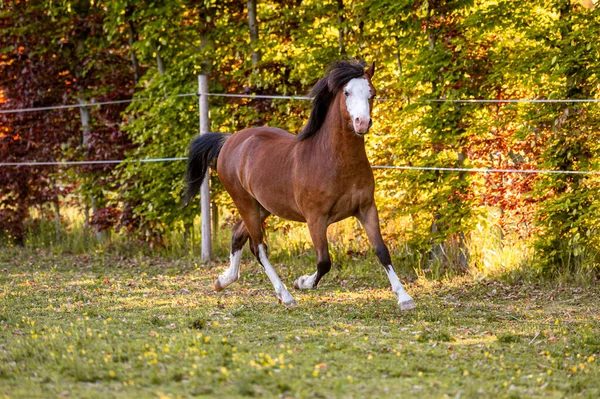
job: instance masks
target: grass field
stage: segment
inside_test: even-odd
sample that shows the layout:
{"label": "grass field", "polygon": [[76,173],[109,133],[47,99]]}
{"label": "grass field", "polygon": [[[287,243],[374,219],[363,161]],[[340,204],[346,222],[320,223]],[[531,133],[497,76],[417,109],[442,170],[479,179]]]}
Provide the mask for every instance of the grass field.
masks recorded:
{"label": "grass field", "polygon": [[[600,308],[598,287],[544,286],[465,277],[433,281],[400,271],[409,293],[416,299],[416,311],[400,313],[383,270],[370,256],[334,268],[316,291],[294,292],[299,307],[288,309],[278,304],[269,281],[255,261],[245,256],[241,280],[219,295],[212,291],[212,283],[225,264],[196,265],[192,259],[164,259],[135,256],[125,258],[99,251],[90,255],[55,254],[49,251],[0,248],[0,397],[99,397],[319,397],[600,397]],[[274,262],[288,288],[297,276],[313,271],[312,262],[300,259],[286,265]]]}

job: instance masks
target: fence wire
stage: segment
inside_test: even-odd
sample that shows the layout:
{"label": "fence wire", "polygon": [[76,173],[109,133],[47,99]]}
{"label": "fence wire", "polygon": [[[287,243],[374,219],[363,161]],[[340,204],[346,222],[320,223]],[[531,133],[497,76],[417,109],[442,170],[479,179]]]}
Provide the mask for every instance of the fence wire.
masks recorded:
{"label": "fence wire", "polygon": [[[382,169],[428,171],[457,172],[482,173],[503,173],[526,174],[557,174],[580,175],[600,175],[600,171],[581,171],[561,170],[539,169],[508,169],[486,168],[467,168],[459,167],[455,168],[447,167],[402,166],[384,165],[371,165],[372,169]],[[110,160],[67,161],[53,161],[31,162],[4,162],[0,163],[0,167],[48,166],[77,166],[126,163],[145,163],[168,162],[186,161],[188,157],[166,157],[164,158],[152,158],[132,159]]]}
{"label": "fence wire", "polygon": [[[600,99],[416,99],[413,103],[483,103],[585,103],[600,103]],[[131,99],[96,102],[83,103],[38,107],[7,109],[0,110],[0,114],[5,114],[34,112],[100,106],[119,104],[125,104],[135,102],[150,101],[150,98],[133,98]],[[306,96],[273,95],[253,94],[218,93],[184,93],[171,96],[165,98],[174,98],[191,97],[205,95],[211,97],[243,98],[248,99],[266,99],[297,100],[304,101],[313,99],[312,97]],[[388,98],[375,99],[380,102],[400,101],[407,101],[402,99]]]}
{"label": "fence wire", "polygon": [[[372,165],[372,169],[384,169],[430,171],[451,172],[486,173],[542,174],[591,175],[600,175],[600,171],[581,171],[537,169],[506,169],[484,168],[462,168],[440,167],[410,166]],[[0,162],[0,167],[49,166],[76,166],[109,164],[134,163],[174,162],[187,160],[187,157],[126,159],[114,160],[61,161],[35,161],[13,162]],[[600,103],[600,99],[424,99],[414,101],[426,103],[432,102],[465,103]],[[39,107],[0,110],[0,114],[4,114],[45,111],[86,107],[92,107],[119,104],[125,104],[140,101],[149,101],[151,98],[132,98],[132,99],[96,102]],[[166,96],[176,98],[200,96],[257,99],[308,100],[313,100],[308,96],[268,95],[258,94],[215,93],[183,93],[172,96]],[[385,98],[377,100],[384,102],[389,101],[403,101],[397,99]]]}

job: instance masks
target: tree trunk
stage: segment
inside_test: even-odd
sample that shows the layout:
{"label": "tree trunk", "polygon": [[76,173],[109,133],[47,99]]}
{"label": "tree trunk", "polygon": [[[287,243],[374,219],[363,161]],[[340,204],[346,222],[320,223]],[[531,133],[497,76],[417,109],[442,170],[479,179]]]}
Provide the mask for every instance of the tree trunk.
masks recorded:
{"label": "tree trunk", "polygon": [[184,229],[183,236],[184,246],[185,250],[192,252],[194,241],[193,226],[193,222],[189,221],[185,221],[184,224]]}
{"label": "tree trunk", "polygon": [[252,61],[252,66],[254,70],[261,58],[260,52],[256,49],[259,36],[258,29],[257,19],[256,4],[256,0],[247,0],[248,19],[250,34],[250,42],[252,54],[251,53]]}
{"label": "tree trunk", "polygon": [[[459,263],[459,267],[463,270],[467,270],[469,267],[470,252],[466,244],[465,234],[461,231],[459,234],[459,257],[458,261]],[[464,167],[464,162],[466,158],[466,154],[462,151],[458,153],[458,161],[457,165],[459,168]],[[459,172],[459,179],[463,182],[466,178],[467,172]]]}
{"label": "tree trunk", "polygon": [[140,77],[139,64],[133,46],[136,41],[137,43],[138,37],[136,29],[135,31],[135,26],[133,21],[129,19],[129,36],[128,38],[131,56],[131,60],[134,77],[134,84],[137,86]]}
{"label": "tree trunk", "polygon": [[[90,109],[86,106],[79,107],[82,129],[82,135],[81,142],[83,146],[87,149],[89,143],[89,139],[91,132],[91,116]],[[78,100],[79,104],[85,104],[87,103],[83,95],[79,95]]]}
{"label": "tree trunk", "polygon": [[[200,52],[204,51],[206,47],[214,43],[214,42],[211,36],[214,26],[214,21],[217,19],[215,9],[200,3],[198,6],[198,18],[200,22],[199,26]],[[210,57],[206,57],[202,62],[200,73],[209,76],[212,68],[212,63]]]}
{"label": "tree trunk", "polygon": [[341,57],[346,55],[345,43],[344,39],[345,33],[345,27],[343,26],[344,22],[344,15],[343,13],[344,9],[343,0],[337,0],[338,14],[338,22],[339,36],[338,38],[339,50]]}
{"label": "tree trunk", "polygon": [[396,37],[396,45],[397,43],[396,50],[396,59],[398,67],[399,76],[402,76],[403,72],[403,67],[400,55],[400,41],[399,37]]}
{"label": "tree trunk", "polygon": [[219,209],[217,205],[213,199],[212,205],[211,203],[212,219],[212,228],[213,244],[216,243],[216,239],[218,235],[219,223]]}
{"label": "tree trunk", "polygon": [[[75,73],[77,80],[78,103],[82,104],[86,104],[85,93],[86,85],[85,87],[84,67],[83,69],[86,46],[86,42],[90,32],[88,29],[80,29],[76,38],[76,52],[78,63],[75,68]],[[90,109],[86,106],[79,107],[82,127],[82,144],[89,156],[89,140],[91,133],[91,116]],[[84,0],[76,3],[76,10],[81,19],[88,16],[91,4],[89,0]],[[92,210],[95,215],[96,212],[98,199],[92,196]],[[96,237],[100,243],[103,238],[102,232],[97,232]]]}
{"label": "tree trunk", "polygon": [[[163,60],[160,54],[158,45],[156,45],[155,48],[157,67],[157,69],[160,76],[163,76],[166,72],[166,68]],[[164,94],[166,100],[168,97],[168,93],[166,88],[164,88]]]}
{"label": "tree trunk", "polygon": [[[438,260],[441,262],[445,253],[443,241],[437,242],[435,238],[433,239],[432,248],[430,254],[430,260],[433,261]],[[429,45],[429,49],[432,53],[435,49],[436,38],[435,33],[430,31],[431,21],[431,4],[427,11],[427,21],[426,32]],[[432,236],[439,231],[438,221],[440,217],[439,211],[436,209],[433,214],[431,229]],[[437,89],[437,82],[434,78],[432,82],[432,92],[435,93]],[[431,103],[431,105],[433,112],[439,107],[439,103]],[[440,172],[436,170],[435,175],[439,181]],[[434,152],[439,152],[436,146],[434,146]]]}
{"label": "tree trunk", "polygon": [[59,193],[57,187],[56,180],[54,179],[53,178],[52,182],[55,193],[53,204],[55,216],[54,214],[55,230],[56,239],[57,243],[61,240],[61,229],[60,231],[61,226],[60,221],[61,223],[60,210]]}
{"label": "tree trunk", "polygon": [[160,54],[158,46],[157,45],[155,49],[157,66],[158,71],[161,76],[165,74],[166,72],[166,68],[163,60]]}

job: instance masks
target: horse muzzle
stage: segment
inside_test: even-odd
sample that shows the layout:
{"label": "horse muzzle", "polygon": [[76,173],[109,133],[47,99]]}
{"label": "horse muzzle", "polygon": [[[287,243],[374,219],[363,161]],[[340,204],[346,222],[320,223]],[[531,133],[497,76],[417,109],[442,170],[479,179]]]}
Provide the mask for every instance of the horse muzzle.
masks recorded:
{"label": "horse muzzle", "polygon": [[355,133],[362,136],[368,133],[372,125],[372,121],[370,117],[368,118],[364,118],[358,117],[353,120],[353,126]]}

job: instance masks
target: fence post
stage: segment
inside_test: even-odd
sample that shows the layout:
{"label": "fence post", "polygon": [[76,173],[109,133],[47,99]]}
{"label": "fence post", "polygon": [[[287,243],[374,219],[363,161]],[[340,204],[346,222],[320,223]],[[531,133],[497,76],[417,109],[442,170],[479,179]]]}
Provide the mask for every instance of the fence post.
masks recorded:
{"label": "fence post", "polygon": [[[206,175],[200,189],[201,221],[201,262],[209,262],[212,258],[211,225],[210,196],[210,175],[208,169]],[[207,134],[210,130],[208,94],[208,80],[206,75],[198,75],[198,86],[200,134]]]}

